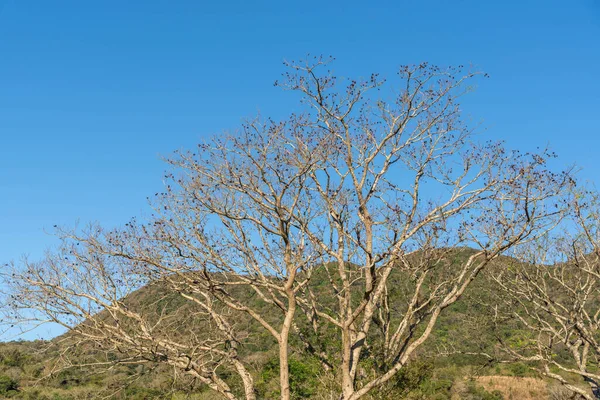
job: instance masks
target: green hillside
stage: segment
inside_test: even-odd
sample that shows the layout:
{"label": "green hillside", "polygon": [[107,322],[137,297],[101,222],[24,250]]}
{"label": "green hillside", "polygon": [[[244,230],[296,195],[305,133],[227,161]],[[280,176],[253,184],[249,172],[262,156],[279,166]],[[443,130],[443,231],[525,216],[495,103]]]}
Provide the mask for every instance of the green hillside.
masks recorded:
{"label": "green hillside", "polygon": [[[525,333],[518,331],[510,320],[504,320],[500,329],[491,323],[489,316],[500,295],[493,284],[484,276],[479,276],[466,296],[452,306],[439,322],[433,335],[414,360],[389,384],[367,397],[371,399],[476,399],[487,400],[507,398],[549,398],[557,389],[541,380],[525,364],[498,362],[498,340],[516,342],[523,339]],[[116,362],[122,355],[97,350],[67,333],[51,341],[13,342],[0,344],[0,397],[20,399],[88,399],[105,397],[123,399],[219,399],[215,393],[193,379],[179,374],[159,362],[122,365]],[[299,332],[294,334],[291,349],[291,385],[295,398],[328,399],[324,393],[336,384],[334,372],[327,372],[319,358],[303,350],[305,343],[297,338],[300,333],[311,345],[313,354],[332,355],[339,345],[331,326],[314,331],[306,317],[299,313],[297,323]],[[239,312],[234,318],[237,328],[246,329],[248,338],[240,348],[243,360],[251,366],[260,399],[276,398],[278,394],[278,360],[275,341],[253,319]],[[178,330],[177,335],[210,335],[210,325],[194,319],[193,305],[175,293],[168,293],[161,282],[156,282],[139,290],[123,300],[128,306],[151,316],[159,311],[184,320],[187,328]],[[401,313],[406,300],[406,288],[411,285],[410,277],[397,270],[390,278],[391,311]],[[334,301],[324,274],[316,272],[310,282],[322,303],[329,304]],[[376,339],[365,354],[364,374],[369,374],[369,368],[377,368],[378,344]],[[252,290],[241,288],[239,296],[259,310],[267,307]],[[456,260],[467,258],[472,250],[462,249],[451,253]],[[522,383],[528,395],[511,393]],[[96,366],[98,362],[106,363],[112,360],[115,364]],[[275,319],[280,317],[275,313],[264,313]],[[102,311],[96,318],[106,318]],[[81,368],[70,364],[85,364]]]}

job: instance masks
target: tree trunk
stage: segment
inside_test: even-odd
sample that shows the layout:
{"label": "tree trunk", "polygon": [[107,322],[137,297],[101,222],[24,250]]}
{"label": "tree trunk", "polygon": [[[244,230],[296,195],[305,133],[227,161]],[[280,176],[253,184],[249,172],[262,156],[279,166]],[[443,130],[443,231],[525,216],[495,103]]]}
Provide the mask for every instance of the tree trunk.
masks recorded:
{"label": "tree trunk", "polygon": [[292,326],[293,320],[295,314],[296,304],[295,294],[291,286],[291,279],[286,288],[288,299],[288,307],[279,338],[279,349],[280,371],[280,380],[281,400],[289,400],[291,397],[290,386],[288,349],[289,345],[289,333]]}
{"label": "tree trunk", "polygon": [[342,378],[342,394],[341,399],[345,400],[349,399],[354,392],[354,380],[351,373],[352,359],[351,361],[352,353],[352,336],[349,328],[343,328],[342,337],[342,344],[343,348],[342,353],[342,364],[341,368]]}
{"label": "tree trunk", "polygon": [[291,395],[290,391],[289,380],[289,372],[288,349],[288,342],[287,337],[282,337],[282,338],[279,344],[280,362],[280,377],[281,399],[284,400],[289,400]]}

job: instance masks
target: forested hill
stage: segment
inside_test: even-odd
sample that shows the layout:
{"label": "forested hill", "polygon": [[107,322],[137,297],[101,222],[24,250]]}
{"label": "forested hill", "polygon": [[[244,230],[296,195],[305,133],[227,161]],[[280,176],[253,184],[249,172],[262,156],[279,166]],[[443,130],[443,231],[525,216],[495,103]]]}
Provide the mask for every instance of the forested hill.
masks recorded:
{"label": "forested hill", "polygon": [[[401,373],[389,384],[366,397],[372,399],[522,399],[561,398],[561,389],[553,383],[543,380],[525,364],[516,362],[500,362],[499,341],[518,343],[526,339],[526,333],[519,330],[513,321],[504,318],[499,325],[491,316],[495,305],[501,304],[501,294],[492,281],[484,274],[478,276],[467,295],[450,307],[439,322],[431,338]],[[196,379],[177,372],[157,359],[121,364],[116,361],[122,358],[117,345],[114,350],[97,349],[74,335],[67,333],[50,341],[14,342],[0,344],[0,397],[22,399],[90,399],[103,397],[131,399],[219,399],[217,395]],[[297,317],[298,330],[293,334],[290,365],[292,392],[295,398],[329,399],[327,393],[336,383],[333,372],[328,372],[320,355],[329,356],[339,345],[332,326],[315,331],[303,314]],[[122,301],[130,308],[157,317],[172,318],[171,334],[183,341],[187,335],[210,337],[213,326],[195,317],[194,306],[177,293],[169,292],[161,282],[155,282],[135,292]],[[246,340],[240,344],[240,355],[251,368],[260,399],[276,398],[278,393],[278,361],[276,343],[262,327],[244,313],[234,315],[237,329],[245,332]],[[390,278],[390,310],[401,314],[412,278],[398,268]],[[311,284],[320,301],[333,307],[334,297],[327,290],[326,274],[314,273]],[[252,290],[240,294],[249,305],[258,310],[267,306]],[[450,253],[458,260],[467,258],[474,250],[458,249]],[[373,342],[366,357],[377,358],[378,344]],[[491,268],[502,268],[505,263],[498,263]],[[96,316],[106,319],[106,310]],[[306,351],[306,342],[311,343],[311,352]],[[452,268],[454,264],[449,262],[446,268]],[[274,320],[281,317],[273,313]]]}

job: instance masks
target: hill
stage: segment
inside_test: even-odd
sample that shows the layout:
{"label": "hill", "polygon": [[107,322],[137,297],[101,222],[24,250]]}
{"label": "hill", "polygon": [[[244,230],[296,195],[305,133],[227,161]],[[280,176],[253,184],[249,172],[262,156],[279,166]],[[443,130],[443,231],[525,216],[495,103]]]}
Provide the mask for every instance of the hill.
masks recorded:
{"label": "hill", "polygon": [[[500,332],[490,325],[488,316],[492,306],[501,295],[490,281],[482,276],[475,281],[467,295],[452,306],[442,318],[430,340],[415,359],[388,385],[371,395],[370,399],[478,399],[487,400],[516,398],[524,399],[527,392],[531,398],[548,398],[559,395],[559,389],[542,380],[521,363],[500,363],[492,358],[497,352],[497,335],[502,335],[507,341],[522,335],[510,322],[505,322]],[[97,349],[67,333],[50,341],[18,342],[0,344],[0,397],[20,399],[90,399],[104,397],[130,399],[216,399],[215,394],[196,380],[176,373],[170,368],[157,362],[122,364],[116,363],[117,353]],[[275,342],[254,320],[242,312],[234,316],[236,324],[246,330],[250,339],[240,349],[241,358],[251,365],[259,397],[267,399],[277,397],[278,361]],[[123,300],[130,308],[152,315],[165,315],[186,323],[177,335],[210,335],[211,325],[193,317],[192,306],[176,293],[169,292],[161,282],[155,282],[138,290]],[[290,365],[294,398],[326,399],[325,388],[334,384],[332,374],[325,373],[318,359],[302,352],[303,342],[294,335]],[[329,353],[338,346],[333,330],[327,329],[315,333],[306,319],[298,318],[298,333],[305,336],[318,346],[318,352]],[[409,278],[400,270],[396,270],[390,278],[392,304],[404,304]],[[325,288],[327,276],[315,272],[311,284],[322,302],[331,304],[334,300]],[[250,289],[240,289],[243,300],[259,309],[266,306]],[[456,249],[451,256],[463,260],[474,251],[469,249]],[[377,346],[374,342],[370,357],[377,357]],[[107,317],[104,310],[95,317],[101,319]],[[400,313],[401,307],[391,308]],[[515,386],[523,389],[515,393]]]}

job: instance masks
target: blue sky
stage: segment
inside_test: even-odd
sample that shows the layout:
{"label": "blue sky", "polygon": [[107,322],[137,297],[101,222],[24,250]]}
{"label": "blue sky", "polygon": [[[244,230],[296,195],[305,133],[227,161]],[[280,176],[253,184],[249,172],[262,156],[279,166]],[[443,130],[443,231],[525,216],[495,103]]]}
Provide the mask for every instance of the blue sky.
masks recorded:
{"label": "blue sky", "polygon": [[473,64],[490,75],[466,101],[465,110],[486,128],[483,138],[505,139],[509,146],[526,150],[549,144],[559,153],[561,165],[579,164],[584,179],[595,180],[600,170],[600,146],[600,4],[597,0],[543,1],[350,1],[135,1],[0,0],[0,260],[7,261],[28,254],[34,259],[55,242],[48,233],[54,224],[65,225],[95,221],[114,226],[146,211],[146,197],[160,189],[165,166],[160,157],[224,130],[235,130],[243,118],[257,114],[282,118],[295,105],[295,98],[271,85],[283,71],[282,60],[303,58],[307,53],[336,56],[335,73],[354,77],[376,72],[391,77],[398,65],[425,61],[441,64]]}

